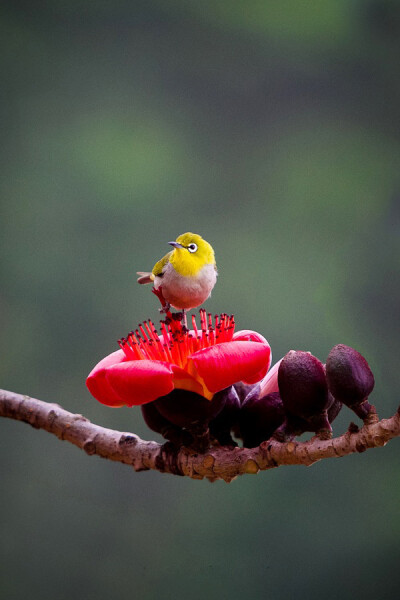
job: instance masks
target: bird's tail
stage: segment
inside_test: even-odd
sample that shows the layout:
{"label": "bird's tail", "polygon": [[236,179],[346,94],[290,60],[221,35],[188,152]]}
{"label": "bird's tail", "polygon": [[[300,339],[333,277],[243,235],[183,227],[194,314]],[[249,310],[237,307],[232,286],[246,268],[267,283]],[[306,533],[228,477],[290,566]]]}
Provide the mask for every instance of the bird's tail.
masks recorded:
{"label": "bird's tail", "polygon": [[153,282],[154,281],[154,277],[153,273],[149,272],[137,272],[137,275],[141,276],[137,279],[137,282],[140,284],[148,284]]}

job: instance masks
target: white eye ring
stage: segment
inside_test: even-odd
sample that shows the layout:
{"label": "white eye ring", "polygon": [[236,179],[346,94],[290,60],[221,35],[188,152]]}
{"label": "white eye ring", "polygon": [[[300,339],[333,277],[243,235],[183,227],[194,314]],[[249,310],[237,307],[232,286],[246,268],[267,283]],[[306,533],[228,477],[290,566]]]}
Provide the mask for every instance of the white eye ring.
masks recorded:
{"label": "white eye ring", "polygon": [[191,243],[187,248],[189,252],[193,253],[197,251],[198,247],[195,243]]}

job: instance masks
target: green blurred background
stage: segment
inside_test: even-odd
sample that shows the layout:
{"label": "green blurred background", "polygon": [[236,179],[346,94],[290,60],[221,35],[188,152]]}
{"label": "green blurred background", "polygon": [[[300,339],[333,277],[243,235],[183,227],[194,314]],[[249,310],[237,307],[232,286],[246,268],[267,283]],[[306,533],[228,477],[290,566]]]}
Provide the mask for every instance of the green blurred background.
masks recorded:
{"label": "green blurred background", "polygon": [[[137,286],[135,271],[149,269],[168,248],[166,242],[189,229],[202,234],[215,248],[220,277],[211,299],[204,305],[209,311],[235,313],[239,328],[255,328],[268,338],[276,360],[292,348],[310,350],[323,361],[334,343],[347,343],[366,355],[377,379],[373,399],[382,418],[393,414],[398,404],[400,213],[400,2],[387,0],[256,1],[194,0],[3,1],[0,11],[1,117],[1,387],[60,404],[103,425],[154,439],[143,423],[139,409],[110,409],[96,402],[85,388],[85,377],[99,358],[118,348],[115,341],[147,317],[157,319],[157,302],[148,289]],[[213,484],[149,472],[136,474],[125,466],[89,457],[69,444],[20,423],[1,420],[1,597],[42,599],[97,598],[183,599],[392,598],[398,589],[400,519],[399,446],[396,440],[385,448],[338,460],[322,461],[311,468],[291,467]],[[335,434],[342,433],[354,416],[345,408],[335,424]]]}

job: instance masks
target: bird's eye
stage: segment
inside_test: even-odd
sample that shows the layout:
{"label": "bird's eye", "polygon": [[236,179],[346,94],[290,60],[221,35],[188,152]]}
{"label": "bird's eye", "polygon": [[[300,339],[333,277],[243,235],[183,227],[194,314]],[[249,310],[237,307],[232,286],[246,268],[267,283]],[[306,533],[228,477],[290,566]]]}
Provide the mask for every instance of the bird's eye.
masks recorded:
{"label": "bird's eye", "polygon": [[193,253],[197,251],[198,248],[196,244],[195,243],[191,243],[187,248],[189,252]]}

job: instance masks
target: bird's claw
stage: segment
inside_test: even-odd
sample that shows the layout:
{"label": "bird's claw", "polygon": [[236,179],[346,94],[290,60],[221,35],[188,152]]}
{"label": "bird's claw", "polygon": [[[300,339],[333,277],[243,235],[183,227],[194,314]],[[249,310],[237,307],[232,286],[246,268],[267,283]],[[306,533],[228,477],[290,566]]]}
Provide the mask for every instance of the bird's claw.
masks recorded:
{"label": "bird's claw", "polygon": [[171,309],[171,305],[168,303],[161,308],[159,308],[160,315],[161,314],[167,314]]}

